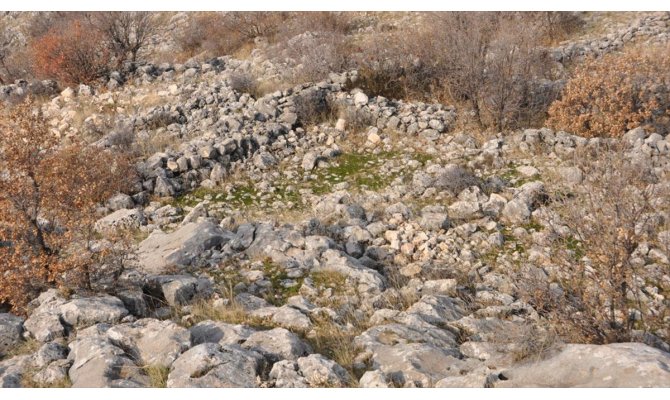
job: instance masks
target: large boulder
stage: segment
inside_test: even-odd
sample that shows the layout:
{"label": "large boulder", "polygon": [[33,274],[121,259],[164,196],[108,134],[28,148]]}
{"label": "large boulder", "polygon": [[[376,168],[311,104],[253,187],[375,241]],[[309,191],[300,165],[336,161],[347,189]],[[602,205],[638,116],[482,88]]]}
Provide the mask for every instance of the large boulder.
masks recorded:
{"label": "large boulder", "polygon": [[169,367],[175,361],[179,355],[190,347],[191,341],[190,332],[186,329],[169,320],[163,321],[152,319],[142,319],[133,323],[114,326],[107,331],[107,335],[113,344],[123,349],[137,362],[143,365],[157,365]]}
{"label": "large boulder", "polygon": [[536,209],[546,198],[546,194],[544,184],[539,181],[535,181],[524,184],[517,189],[514,196],[504,207],[502,211],[502,218],[508,222],[515,224],[523,224],[529,221],[532,211]]}
{"label": "large boulder", "polygon": [[496,383],[495,387],[670,387],[670,353],[659,350],[640,343],[617,343],[606,345],[592,345],[570,344],[557,354],[546,360],[516,367],[503,371],[500,375],[501,380]]}
{"label": "large boulder", "polygon": [[24,328],[31,336],[39,341],[45,342],[53,340],[59,337],[63,337],[66,333],[65,328],[61,322],[59,307],[66,303],[66,300],[60,295],[56,289],[50,289],[43,293],[34,301],[38,306],[30,315],[26,320],[24,324]]}
{"label": "large boulder", "polygon": [[66,336],[69,328],[81,328],[100,323],[117,323],[129,313],[121,300],[115,297],[106,295],[68,300],[63,299],[56,290],[49,290],[38,297],[36,302],[40,305],[33,311],[24,324],[25,330],[29,332],[31,336],[40,341],[47,342],[59,337]]}
{"label": "large boulder", "polygon": [[159,299],[164,299],[167,304],[175,307],[189,304],[196,300],[208,297],[212,292],[212,286],[210,281],[205,278],[197,278],[187,275],[160,275],[148,277],[144,289],[153,297]]}
{"label": "large boulder", "polygon": [[141,374],[140,370],[126,354],[123,350],[111,344],[108,339],[101,335],[85,335],[69,344],[70,352],[68,357],[73,363],[69,371],[69,376],[73,387],[101,388],[106,387],[138,387],[147,386],[149,382],[146,375]]}
{"label": "large boulder", "polygon": [[249,336],[243,345],[244,348],[254,350],[259,352],[272,362],[275,362],[284,359],[295,360],[312,352],[310,346],[304,342],[296,335],[283,328],[275,328],[271,330],[257,332]]}
{"label": "large boulder", "polygon": [[23,331],[23,319],[14,315],[5,313],[0,313],[0,357],[4,356],[8,352],[18,344],[20,343]]}
{"label": "large boulder", "polygon": [[96,221],[95,226],[95,230],[100,233],[110,232],[119,229],[137,229],[146,223],[145,217],[140,209],[120,209]]}
{"label": "large boulder", "polygon": [[448,376],[459,376],[462,372],[468,370],[466,363],[459,359],[460,355],[456,349],[447,349],[419,343],[388,345],[377,347],[371,356],[372,368],[380,370],[390,380],[397,386],[408,387],[431,387],[438,381]]}
{"label": "large boulder", "polygon": [[314,272],[334,272],[339,273],[347,277],[347,283],[351,282],[357,289],[360,294],[378,294],[382,292],[385,287],[384,277],[375,270],[365,267],[360,261],[341,252],[333,249],[328,249],[322,254],[323,264],[313,269]]}
{"label": "large boulder", "polygon": [[167,386],[171,388],[193,388],[197,387],[216,388],[250,388],[258,386],[258,374],[263,364],[263,358],[256,352],[243,350],[237,345],[222,346],[215,343],[203,343],[192,348],[181,355],[173,364],[168,377]]}
{"label": "large boulder", "polygon": [[98,323],[117,323],[129,313],[120,299],[107,295],[95,297],[74,299],[63,304],[59,309],[61,320],[69,326],[80,327],[89,326]]}
{"label": "large boulder", "polygon": [[21,388],[21,382],[24,372],[28,366],[30,356],[24,355],[11,358],[0,362],[0,388]]}
{"label": "large boulder", "polygon": [[203,252],[218,246],[230,239],[230,235],[217,225],[209,221],[204,221],[197,223],[189,223],[168,234],[158,231],[153,232],[149,237],[140,243],[138,250],[138,256],[141,268],[145,273],[156,274],[164,273],[172,266],[182,267],[190,265],[197,256]]}
{"label": "large boulder", "polygon": [[350,380],[348,373],[344,368],[335,362],[326,358],[320,354],[313,354],[306,357],[302,357],[297,360],[297,364],[299,368],[300,373],[312,387],[317,387],[321,386],[330,387],[346,387]]}
{"label": "large boulder", "polygon": [[204,343],[218,343],[222,345],[243,343],[254,331],[246,326],[229,324],[221,321],[215,321],[207,320],[199,323],[190,328],[192,343],[196,345]]}

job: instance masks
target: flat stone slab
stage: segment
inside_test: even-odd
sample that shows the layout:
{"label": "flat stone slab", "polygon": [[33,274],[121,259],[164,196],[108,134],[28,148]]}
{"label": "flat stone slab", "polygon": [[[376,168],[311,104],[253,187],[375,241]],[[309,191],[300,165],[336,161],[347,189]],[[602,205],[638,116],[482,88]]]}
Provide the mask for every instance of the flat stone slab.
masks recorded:
{"label": "flat stone slab", "polygon": [[209,221],[205,221],[197,223],[188,223],[171,233],[155,232],[139,244],[138,255],[141,270],[150,274],[163,274],[171,267],[181,267],[190,265],[197,256],[205,251],[218,246],[230,239],[233,234],[227,234],[223,229]]}

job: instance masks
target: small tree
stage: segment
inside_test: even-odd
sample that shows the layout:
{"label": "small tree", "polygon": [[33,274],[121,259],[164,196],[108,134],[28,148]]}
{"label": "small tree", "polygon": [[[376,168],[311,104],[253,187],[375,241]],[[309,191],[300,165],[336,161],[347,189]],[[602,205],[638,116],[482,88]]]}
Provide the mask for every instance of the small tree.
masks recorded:
{"label": "small tree", "polygon": [[18,310],[45,287],[62,285],[66,272],[70,281],[88,286],[90,270],[100,254],[92,251],[93,225],[96,219],[94,207],[116,193],[127,189],[134,175],[131,165],[121,156],[89,147],[81,143],[62,144],[50,131],[42,118],[28,102],[4,111],[0,119],[0,206],[3,211],[0,220],[0,302],[7,302]]}
{"label": "small tree", "polygon": [[101,32],[109,47],[114,57],[118,69],[126,60],[136,63],[139,53],[144,50],[158,29],[157,25],[149,12],[103,12],[93,14],[94,23]]}

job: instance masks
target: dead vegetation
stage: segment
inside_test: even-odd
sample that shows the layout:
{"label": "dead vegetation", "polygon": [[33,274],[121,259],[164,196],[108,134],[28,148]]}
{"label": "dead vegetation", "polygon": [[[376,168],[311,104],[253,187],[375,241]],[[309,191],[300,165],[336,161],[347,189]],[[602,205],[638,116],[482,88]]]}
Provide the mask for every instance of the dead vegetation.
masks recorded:
{"label": "dead vegetation", "polygon": [[631,340],[634,330],[653,331],[660,326],[664,317],[641,300],[647,282],[653,282],[660,278],[644,268],[642,249],[655,241],[656,234],[663,226],[663,215],[668,215],[670,203],[652,200],[668,197],[666,185],[649,180],[650,174],[640,165],[625,157],[621,147],[615,146],[575,155],[574,162],[584,173],[586,181],[570,190],[554,192],[551,207],[559,216],[550,228],[553,236],[552,262],[556,264],[550,281],[536,282],[530,285],[529,299],[539,313],[552,322],[559,333],[571,341],[591,343],[607,343]]}

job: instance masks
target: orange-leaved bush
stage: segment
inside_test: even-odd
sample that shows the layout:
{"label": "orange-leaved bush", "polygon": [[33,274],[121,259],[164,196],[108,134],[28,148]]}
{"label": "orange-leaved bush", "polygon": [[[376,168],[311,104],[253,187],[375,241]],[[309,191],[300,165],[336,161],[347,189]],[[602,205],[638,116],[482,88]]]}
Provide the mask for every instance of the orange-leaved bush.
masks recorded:
{"label": "orange-leaved bush", "polygon": [[93,249],[95,206],[120,191],[127,191],[134,175],[134,169],[125,157],[79,143],[64,144],[51,132],[38,112],[28,102],[0,111],[0,207],[3,211],[0,217],[0,303],[7,303],[20,312],[23,306],[44,288],[61,286],[65,281],[86,287],[90,282],[89,275],[96,262],[105,253]]}
{"label": "orange-leaved bush", "polygon": [[108,72],[111,61],[111,55],[100,31],[84,21],[79,19],[75,19],[55,26],[44,34],[34,39],[29,46],[34,62],[34,70],[37,76],[45,78],[56,79],[66,85],[70,85],[82,83],[90,83],[102,77]]}
{"label": "orange-leaved bush", "polygon": [[619,137],[628,130],[640,126],[647,126],[662,133],[667,130],[670,114],[670,53],[668,47],[651,47],[644,49],[633,49],[618,53],[608,54],[596,59],[590,59],[577,66],[572,77],[567,83],[561,98],[550,105],[548,126],[588,137],[604,136],[609,137]]}

